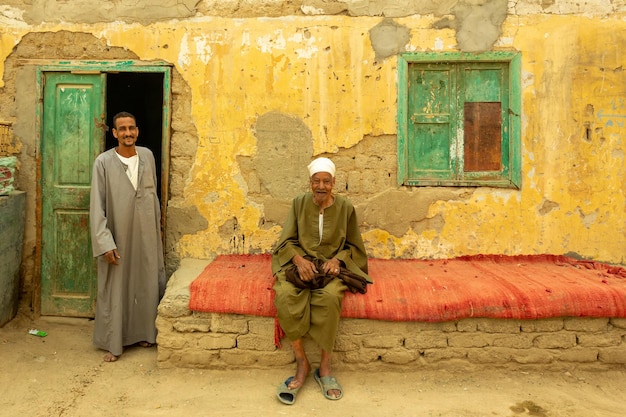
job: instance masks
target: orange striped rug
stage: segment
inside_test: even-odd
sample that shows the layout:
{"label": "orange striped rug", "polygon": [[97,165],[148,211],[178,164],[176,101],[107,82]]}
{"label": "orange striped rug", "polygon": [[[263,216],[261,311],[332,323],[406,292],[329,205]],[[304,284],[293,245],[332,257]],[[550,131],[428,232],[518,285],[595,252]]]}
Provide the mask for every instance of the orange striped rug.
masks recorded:
{"label": "orange striped rug", "polygon": [[[421,321],[428,322],[449,321],[473,317],[519,319],[537,319],[555,317],[626,317],[626,269],[596,262],[576,260],[568,257],[548,255],[524,256],[480,255],[441,260],[370,259],[369,271],[374,283],[365,295],[346,293],[341,317],[396,321]],[[190,285],[189,309],[193,311],[242,314],[274,317],[276,313],[273,302],[271,256],[266,255],[219,255]]]}

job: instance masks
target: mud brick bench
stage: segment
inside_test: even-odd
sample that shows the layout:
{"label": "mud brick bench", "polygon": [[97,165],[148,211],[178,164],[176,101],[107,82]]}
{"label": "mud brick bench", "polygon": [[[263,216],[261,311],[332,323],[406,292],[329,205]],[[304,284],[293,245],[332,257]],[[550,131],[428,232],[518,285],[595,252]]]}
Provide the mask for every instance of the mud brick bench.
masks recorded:
{"label": "mud brick bench", "polygon": [[[393,260],[371,259],[369,266],[374,283],[365,295],[346,293],[334,357],[337,369],[397,369],[452,366],[469,368],[483,365],[509,367],[536,366],[544,368],[587,367],[602,369],[626,364],[626,269],[589,261],[581,261],[562,256],[514,256],[483,255],[442,260]],[[184,259],[170,281],[157,316],[159,366],[221,369],[282,367],[292,364],[294,358],[287,340],[277,347],[270,255],[224,255],[211,260]],[[309,352],[319,352],[311,340],[305,340]],[[320,359],[312,355],[313,362]]]}

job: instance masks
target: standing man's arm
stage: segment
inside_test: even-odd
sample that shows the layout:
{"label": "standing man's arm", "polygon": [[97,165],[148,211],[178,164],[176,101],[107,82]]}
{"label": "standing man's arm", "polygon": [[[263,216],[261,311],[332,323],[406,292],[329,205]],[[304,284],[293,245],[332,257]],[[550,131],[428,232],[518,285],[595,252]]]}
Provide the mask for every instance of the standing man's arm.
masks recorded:
{"label": "standing man's arm", "polygon": [[120,257],[112,234],[107,225],[106,208],[106,189],[107,185],[106,172],[102,158],[98,157],[94,163],[92,175],[90,198],[90,224],[92,247],[94,257],[104,255],[108,263],[117,264],[117,261]]}

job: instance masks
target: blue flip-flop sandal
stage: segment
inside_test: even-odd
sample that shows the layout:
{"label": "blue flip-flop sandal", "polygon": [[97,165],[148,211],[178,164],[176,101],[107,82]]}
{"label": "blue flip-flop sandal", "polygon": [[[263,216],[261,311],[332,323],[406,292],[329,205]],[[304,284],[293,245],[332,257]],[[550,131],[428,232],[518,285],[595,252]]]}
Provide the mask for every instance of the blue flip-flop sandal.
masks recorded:
{"label": "blue flip-flop sandal", "polygon": [[297,394],[301,386],[297,388],[291,389],[288,388],[289,384],[296,377],[291,376],[278,386],[276,394],[278,398],[281,402],[285,404],[290,405],[294,404]]}
{"label": "blue flip-flop sandal", "polygon": [[[315,378],[321,388],[323,394],[327,399],[332,400],[340,400],[343,396],[343,391],[341,386],[333,376],[321,377],[319,372],[319,368],[315,370],[314,376]],[[335,390],[341,391],[338,397],[329,396],[328,391]]]}

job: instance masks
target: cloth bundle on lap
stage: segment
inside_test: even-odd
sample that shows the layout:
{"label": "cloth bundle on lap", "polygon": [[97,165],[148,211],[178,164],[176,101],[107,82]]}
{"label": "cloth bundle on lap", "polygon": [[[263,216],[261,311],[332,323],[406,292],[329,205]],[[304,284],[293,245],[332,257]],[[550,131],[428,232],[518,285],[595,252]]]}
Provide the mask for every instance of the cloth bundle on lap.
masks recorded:
{"label": "cloth bundle on lap", "polygon": [[336,277],[342,280],[352,293],[358,292],[364,295],[367,291],[367,286],[368,282],[362,277],[343,267],[340,268],[340,272],[337,276],[324,273],[322,266],[324,262],[322,260],[308,256],[305,256],[306,259],[314,263],[315,267],[318,272],[311,281],[304,281],[300,278],[296,265],[292,265],[285,270],[286,280],[299,288],[306,289],[317,289],[325,287],[331,281]]}

